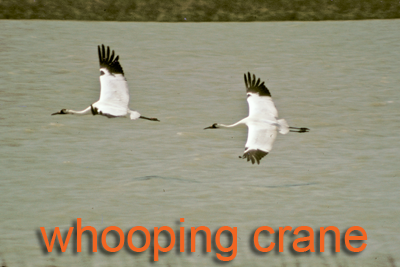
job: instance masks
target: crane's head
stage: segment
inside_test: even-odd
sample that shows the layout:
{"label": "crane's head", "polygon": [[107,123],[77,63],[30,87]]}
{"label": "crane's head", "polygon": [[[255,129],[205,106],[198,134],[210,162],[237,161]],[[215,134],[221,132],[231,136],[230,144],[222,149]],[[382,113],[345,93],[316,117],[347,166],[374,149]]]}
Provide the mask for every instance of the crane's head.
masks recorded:
{"label": "crane's head", "polygon": [[67,109],[63,109],[58,112],[56,112],[50,115],[66,114],[68,114]]}
{"label": "crane's head", "polygon": [[205,129],[214,129],[219,128],[217,123],[212,124],[214,125],[204,128]]}

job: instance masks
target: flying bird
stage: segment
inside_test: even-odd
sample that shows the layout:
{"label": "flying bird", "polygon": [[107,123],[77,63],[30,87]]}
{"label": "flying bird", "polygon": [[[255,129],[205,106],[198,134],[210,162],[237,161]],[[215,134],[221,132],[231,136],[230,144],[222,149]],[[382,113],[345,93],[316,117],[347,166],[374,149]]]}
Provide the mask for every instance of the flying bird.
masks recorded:
{"label": "flying bird", "polygon": [[153,121],[160,121],[156,118],[150,118],[142,116],[139,112],[135,111],[129,109],[129,90],[126,78],[124,76],[124,72],[119,62],[119,58],[118,54],[114,59],[114,50],[112,50],[111,56],[109,46],[107,46],[107,52],[104,45],[100,46],[98,46],[98,51],[100,67],[100,96],[99,100],[83,110],[79,111],[63,109],[50,115],[68,114],[85,115],[89,114],[96,115],[102,115],[109,118],[122,117],[127,117],[132,120],[141,119],[145,119]]}
{"label": "flying bird", "polygon": [[249,107],[249,116],[233,124],[229,125],[215,123],[211,126],[204,128],[205,129],[215,129],[221,127],[234,127],[243,124],[247,125],[248,129],[248,136],[243,156],[239,156],[239,158],[243,158],[250,162],[250,159],[253,165],[256,161],[259,165],[261,159],[271,151],[273,143],[275,140],[278,132],[282,134],[287,134],[289,131],[298,133],[309,132],[308,128],[289,127],[289,126],[285,119],[278,119],[278,112],[272,100],[270,92],[263,82],[261,83],[259,77],[257,81],[255,74],[252,78],[250,73],[248,72],[247,77],[244,73],[244,79],[247,92],[247,100]]}

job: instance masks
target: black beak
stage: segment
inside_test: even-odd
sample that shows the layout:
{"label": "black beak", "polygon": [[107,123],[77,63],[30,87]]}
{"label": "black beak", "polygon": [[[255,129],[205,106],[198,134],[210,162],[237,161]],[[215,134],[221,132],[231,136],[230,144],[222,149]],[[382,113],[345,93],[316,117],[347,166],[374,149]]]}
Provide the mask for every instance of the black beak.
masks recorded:
{"label": "black beak", "polygon": [[220,127],[217,127],[217,123],[212,124],[214,125],[204,128],[205,129],[215,129]]}
{"label": "black beak", "polygon": [[58,112],[56,112],[50,115],[66,114],[67,114],[66,109],[63,109]]}

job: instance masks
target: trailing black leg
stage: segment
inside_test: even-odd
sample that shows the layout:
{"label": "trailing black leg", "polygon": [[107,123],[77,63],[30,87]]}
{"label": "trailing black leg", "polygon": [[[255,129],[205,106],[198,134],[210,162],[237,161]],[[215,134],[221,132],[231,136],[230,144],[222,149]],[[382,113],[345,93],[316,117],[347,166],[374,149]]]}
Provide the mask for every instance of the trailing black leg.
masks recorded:
{"label": "trailing black leg", "polygon": [[154,121],[160,121],[156,118],[150,118],[142,116],[138,117],[141,119],[144,119]]}
{"label": "trailing black leg", "polygon": [[290,131],[290,132],[294,132],[301,133],[308,132],[311,130],[308,128],[302,127],[298,128],[300,127],[289,127]]}

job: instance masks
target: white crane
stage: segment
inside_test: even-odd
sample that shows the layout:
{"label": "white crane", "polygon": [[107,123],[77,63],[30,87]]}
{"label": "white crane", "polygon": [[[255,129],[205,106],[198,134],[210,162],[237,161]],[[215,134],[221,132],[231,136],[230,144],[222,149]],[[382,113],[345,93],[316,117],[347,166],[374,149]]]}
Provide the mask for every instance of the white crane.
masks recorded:
{"label": "white crane", "polygon": [[278,131],[282,134],[286,134],[289,132],[299,132],[297,133],[309,132],[308,128],[289,127],[285,119],[278,119],[278,112],[272,100],[271,95],[268,89],[264,84],[264,82],[260,83],[260,79],[256,80],[255,74],[252,78],[250,73],[248,71],[247,78],[245,73],[244,75],[244,79],[247,91],[247,100],[249,107],[249,116],[231,125],[227,125],[215,123],[211,126],[203,129],[213,129],[221,127],[233,127],[242,124],[246,124],[248,128],[248,136],[243,156],[239,158],[247,158],[247,161],[251,161],[253,165],[256,161],[259,165],[261,159],[268,154],[271,150]]}
{"label": "white crane", "polygon": [[156,118],[150,118],[142,116],[139,112],[130,110],[128,106],[129,104],[129,90],[126,78],[124,76],[123,70],[118,60],[119,56],[114,59],[114,49],[110,56],[110,49],[107,45],[107,54],[104,44],[102,47],[98,46],[98,51],[100,66],[100,82],[101,86],[100,95],[100,99],[85,109],[80,111],[77,111],[68,109],[64,109],[50,115],[67,114],[86,115],[88,114],[105,116],[109,118],[120,117],[127,117],[132,120],[141,119],[145,119],[153,121],[160,121]]}

